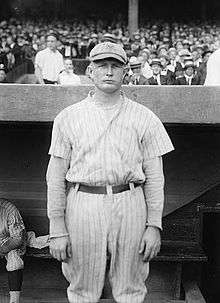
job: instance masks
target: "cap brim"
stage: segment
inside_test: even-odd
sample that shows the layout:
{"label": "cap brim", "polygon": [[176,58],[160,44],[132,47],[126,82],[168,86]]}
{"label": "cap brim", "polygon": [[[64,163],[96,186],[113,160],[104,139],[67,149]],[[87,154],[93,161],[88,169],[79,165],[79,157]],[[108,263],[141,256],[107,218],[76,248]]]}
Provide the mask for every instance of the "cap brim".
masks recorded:
{"label": "cap brim", "polygon": [[106,54],[97,54],[96,56],[90,57],[90,61],[96,61],[109,58],[113,58],[124,64],[126,64],[126,60],[124,59],[120,56],[116,54],[108,53],[104,53]]}
{"label": "cap brim", "polygon": [[194,70],[195,66],[193,65],[188,65],[183,68],[186,69],[190,67],[192,67]]}
{"label": "cap brim", "polygon": [[134,65],[130,65],[131,70],[132,69],[141,68],[141,64],[138,64]]}
{"label": "cap brim", "polygon": [[156,63],[151,63],[150,66],[156,65],[160,67],[162,67],[162,64]]}

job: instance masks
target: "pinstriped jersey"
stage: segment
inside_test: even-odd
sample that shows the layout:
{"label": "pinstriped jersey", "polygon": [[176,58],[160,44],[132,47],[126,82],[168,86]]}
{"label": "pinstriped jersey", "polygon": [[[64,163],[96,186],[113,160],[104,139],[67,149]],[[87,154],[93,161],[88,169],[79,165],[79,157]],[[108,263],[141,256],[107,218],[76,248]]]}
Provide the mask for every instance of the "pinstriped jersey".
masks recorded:
{"label": "pinstriped jersey", "polygon": [[53,127],[51,145],[48,154],[70,160],[70,165],[65,178],[70,182],[87,184],[96,186],[124,184],[130,182],[143,183],[146,178],[144,171],[144,162],[150,159],[168,153],[174,149],[171,141],[162,123],[159,119],[151,110],[140,104],[129,99],[122,93],[122,99],[109,119],[101,107],[97,105],[91,92],[87,98],[77,103],[66,108],[55,118]]}
{"label": "pinstriped jersey", "polygon": [[[5,199],[0,198],[0,253],[1,251],[1,246],[6,245],[7,245],[7,241],[9,237],[12,239],[16,239],[23,238],[23,235],[25,231],[25,227],[21,216],[17,208],[10,202]],[[16,249],[20,255],[24,254],[26,250],[25,245],[26,247],[26,243],[23,243],[22,246],[17,249]]]}

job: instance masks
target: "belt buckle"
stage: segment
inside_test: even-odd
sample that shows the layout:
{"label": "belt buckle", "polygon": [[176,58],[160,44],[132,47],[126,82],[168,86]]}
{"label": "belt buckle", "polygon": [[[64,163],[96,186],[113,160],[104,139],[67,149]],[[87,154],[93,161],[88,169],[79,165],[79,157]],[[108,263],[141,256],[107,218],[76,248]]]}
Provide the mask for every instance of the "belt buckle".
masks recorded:
{"label": "belt buckle", "polygon": [[135,187],[133,182],[129,182],[129,187],[131,191],[134,190]]}
{"label": "belt buckle", "polygon": [[106,185],[106,191],[107,195],[113,195],[113,193],[112,186],[110,185]]}

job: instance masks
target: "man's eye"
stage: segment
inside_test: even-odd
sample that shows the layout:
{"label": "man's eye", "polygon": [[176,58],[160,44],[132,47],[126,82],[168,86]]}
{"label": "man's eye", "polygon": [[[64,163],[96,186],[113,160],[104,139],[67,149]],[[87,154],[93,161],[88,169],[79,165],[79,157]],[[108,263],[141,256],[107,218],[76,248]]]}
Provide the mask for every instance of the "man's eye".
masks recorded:
{"label": "man's eye", "polygon": [[116,68],[120,68],[123,67],[119,64],[114,64],[114,67]]}

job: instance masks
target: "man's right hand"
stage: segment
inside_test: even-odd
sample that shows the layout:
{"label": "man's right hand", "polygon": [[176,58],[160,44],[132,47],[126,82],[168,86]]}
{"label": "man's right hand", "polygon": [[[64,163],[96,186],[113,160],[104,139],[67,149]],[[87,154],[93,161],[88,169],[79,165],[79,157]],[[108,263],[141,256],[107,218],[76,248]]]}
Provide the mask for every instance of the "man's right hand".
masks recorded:
{"label": "man's right hand", "polygon": [[50,253],[53,257],[59,261],[65,262],[69,258],[70,258],[72,253],[71,248],[71,244],[68,236],[62,236],[64,237],[59,237],[51,238],[50,241]]}

